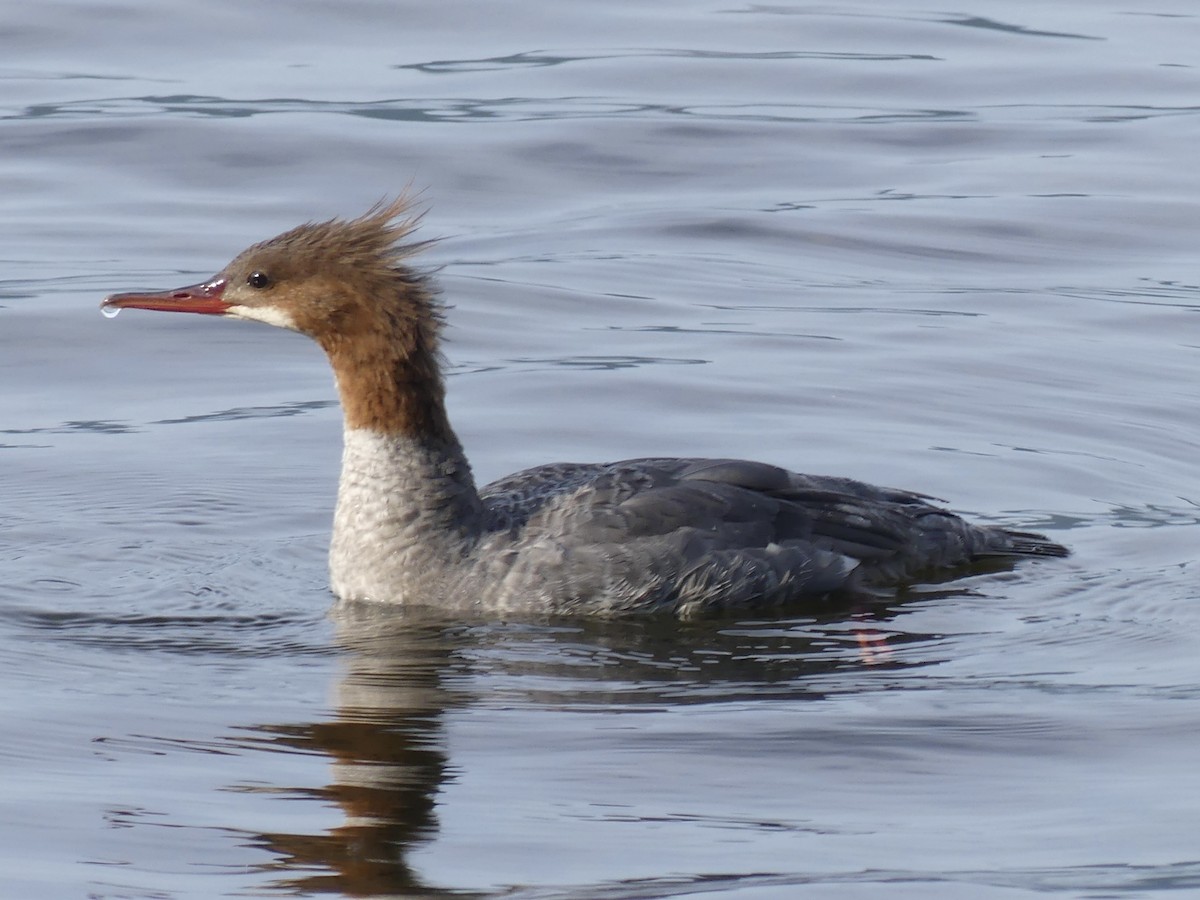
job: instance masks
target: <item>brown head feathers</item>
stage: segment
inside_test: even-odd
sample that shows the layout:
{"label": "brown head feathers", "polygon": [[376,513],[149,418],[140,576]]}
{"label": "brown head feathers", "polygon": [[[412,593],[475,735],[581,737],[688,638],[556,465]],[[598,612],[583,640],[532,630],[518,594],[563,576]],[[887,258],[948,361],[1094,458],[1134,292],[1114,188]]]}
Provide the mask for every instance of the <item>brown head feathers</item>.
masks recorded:
{"label": "brown head feathers", "polygon": [[335,219],[302,225],[246,249],[217,276],[228,283],[224,298],[231,303],[229,315],[274,323],[308,334],[324,348],[334,369],[348,427],[419,436],[452,437],[443,409],[444,394],[438,349],[443,310],[428,276],[410,266],[407,261],[433,241],[408,241],[421,218],[408,195],[379,202],[357,219]]}
{"label": "brown head feathers", "polygon": [[415,198],[410,194],[404,193],[393,199],[383,198],[356,219],[332,218],[326,221],[305,223],[268,240],[251,246],[240,256],[245,256],[282,247],[301,252],[313,258],[348,266],[397,268],[406,260],[434,243],[432,239],[403,243],[416,229],[424,215],[424,210],[415,210]]}
{"label": "brown head feathers", "polygon": [[348,427],[409,436],[423,440],[456,442],[446,418],[438,346],[443,311],[428,275],[408,265],[409,259],[432,242],[408,240],[421,218],[408,193],[378,203],[360,217],[304,224],[246,249],[207,282],[167,291],[118,293],[104,300],[105,309],[136,308],[221,315],[267,323],[309,335],[326,351],[335,372]]}

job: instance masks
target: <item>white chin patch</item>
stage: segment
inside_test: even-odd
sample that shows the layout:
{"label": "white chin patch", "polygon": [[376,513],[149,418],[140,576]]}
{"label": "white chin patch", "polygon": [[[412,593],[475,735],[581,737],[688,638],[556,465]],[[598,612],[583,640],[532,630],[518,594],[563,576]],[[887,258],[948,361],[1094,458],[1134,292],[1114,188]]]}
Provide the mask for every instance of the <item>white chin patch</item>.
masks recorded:
{"label": "white chin patch", "polygon": [[229,308],[226,314],[231,317],[262,322],[271,325],[294,331],[298,330],[295,321],[289,313],[277,307],[269,306],[257,306],[253,307],[236,305]]}

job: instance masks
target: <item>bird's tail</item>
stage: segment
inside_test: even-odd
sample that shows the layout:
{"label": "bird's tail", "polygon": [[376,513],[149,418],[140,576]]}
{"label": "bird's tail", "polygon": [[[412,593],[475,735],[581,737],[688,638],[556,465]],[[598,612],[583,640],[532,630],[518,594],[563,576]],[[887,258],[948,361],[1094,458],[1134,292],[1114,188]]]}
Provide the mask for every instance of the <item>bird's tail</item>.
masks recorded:
{"label": "bird's tail", "polygon": [[974,553],[975,558],[982,560],[1012,557],[1064,558],[1070,555],[1068,548],[1051,540],[1040,533],[996,529],[994,533],[997,540]]}

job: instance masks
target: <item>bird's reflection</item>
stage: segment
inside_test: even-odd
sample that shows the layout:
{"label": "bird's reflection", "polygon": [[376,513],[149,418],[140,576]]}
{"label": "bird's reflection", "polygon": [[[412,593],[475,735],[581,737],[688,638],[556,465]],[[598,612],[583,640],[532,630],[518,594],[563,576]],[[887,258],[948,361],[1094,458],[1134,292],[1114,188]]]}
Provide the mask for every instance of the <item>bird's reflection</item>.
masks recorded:
{"label": "bird's reflection", "polygon": [[438,897],[442,892],[422,883],[406,862],[406,853],[436,832],[436,793],[445,782],[447,762],[441,718],[445,710],[463,701],[447,684],[455,665],[456,629],[444,621],[362,606],[346,605],[335,608],[338,641],[344,650],[344,670],[335,687],[335,716],[329,720],[297,725],[262,725],[260,731],[286,748],[325,753],[332,761],[330,784],[322,788],[287,792],[315,797],[339,806],[344,821],[324,834],[261,834],[261,844],[275,858],[268,868],[281,874],[277,887],[297,893],[330,892],[356,896],[390,894]]}
{"label": "bird's reflection", "polygon": [[339,644],[344,650],[345,669],[335,689],[335,713],[330,720],[298,725],[262,725],[258,736],[282,750],[325,753],[332,761],[330,784],[318,789],[285,789],[288,795],[316,797],[339,806],[344,821],[322,834],[258,834],[254,842],[270,853],[276,888],[295,893],[330,892],[354,896],[469,896],[464,891],[427,885],[406,861],[411,851],[435,835],[438,793],[452,776],[442,718],[446,710],[486,701],[538,707],[587,704],[626,706],[823,697],[830,691],[853,690],[853,680],[888,667],[909,666],[899,651],[906,644],[928,638],[889,626],[900,607],[894,604],[791,621],[682,623],[665,621],[453,623],[421,614],[345,603],[334,610]]}

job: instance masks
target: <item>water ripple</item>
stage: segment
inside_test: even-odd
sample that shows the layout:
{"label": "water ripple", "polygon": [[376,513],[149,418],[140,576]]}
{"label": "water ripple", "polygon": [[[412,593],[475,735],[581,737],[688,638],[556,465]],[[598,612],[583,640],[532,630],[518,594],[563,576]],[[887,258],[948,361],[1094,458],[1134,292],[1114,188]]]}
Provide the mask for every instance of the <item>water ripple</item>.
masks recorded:
{"label": "water ripple", "polygon": [[569,54],[546,51],[530,51],[498,57],[452,60],[440,60],[411,64],[397,65],[392,68],[407,69],[432,74],[493,71],[527,67],[537,68],[583,62],[631,58],[760,61],[799,60],[836,60],[889,62],[909,60],[920,61],[938,61],[937,57],[926,54],[888,54],[818,51],[788,51],[742,52],[669,48],[615,50],[591,54]]}
{"label": "water ripple", "polygon": [[1173,116],[1196,116],[1200,107],[1117,104],[994,104],[965,109],[904,107],[887,108],[777,102],[710,103],[618,101],[601,96],[403,97],[364,101],[328,101],[289,97],[240,99],[209,95],[180,94],[101,98],[30,105],[0,117],[7,120],[164,118],[175,115],[228,118],[300,113],[345,115],[386,121],[438,123],[468,121],[472,123],[611,118],[656,119],[685,118],[706,121],[883,125],[901,123],[967,121],[1019,123],[1047,121],[1109,123]]}
{"label": "water ripple", "polygon": [[[651,900],[655,898],[694,897],[703,894],[762,896],[777,896],[790,889],[818,886],[833,890],[850,886],[869,886],[881,896],[892,896],[892,889],[902,884],[943,897],[942,889],[949,888],[960,896],[1008,896],[1011,890],[1041,894],[1069,892],[1078,896],[1103,897],[1200,889],[1200,861],[1189,860],[1158,865],[1132,865],[1118,863],[1055,867],[964,870],[885,869],[871,868],[806,875],[754,872],[623,880],[597,884],[543,887],[506,891],[503,896],[509,900],[560,900],[583,896],[600,900]],[[998,889],[1004,894],[982,893],[987,889]]]}
{"label": "water ripple", "polygon": [[9,624],[24,628],[28,639],[37,642],[63,643],[117,651],[147,651],[203,657],[332,656],[335,652],[328,644],[311,642],[312,627],[323,619],[323,614],[271,613],[239,615],[227,613],[168,614],[113,614],[8,608],[0,613]]}
{"label": "water ripple", "polygon": [[108,420],[84,420],[82,421],[67,421],[54,426],[45,426],[23,429],[0,429],[0,434],[22,435],[43,434],[71,434],[80,432],[98,434],[126,434],[135,433],[138,429],[124,422]]}
{"label": "water ripple", "polygon": [[184,417],[155,420],[149,423],[155,425],[185,424],[203,422],[286,417],[301,415],[314,411],[337,406],[337,400],[312,400],[288,402],[270,406],[236,407],[203,414],[198,414]]}
{"label": "water ripple", "polygon": [[633,368],[650,365],[702,365],[709,364],[711,360],[696,358],[671,358],[628,356],[599,356],[576,355],[557,358],[550,357],[540,358],[529,357],[512,359],[506,362],[527,367],[534,371],[544,368],[562,368],[611,371]]}

